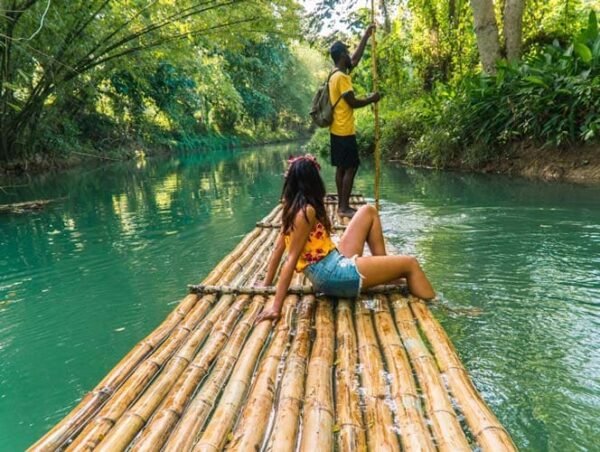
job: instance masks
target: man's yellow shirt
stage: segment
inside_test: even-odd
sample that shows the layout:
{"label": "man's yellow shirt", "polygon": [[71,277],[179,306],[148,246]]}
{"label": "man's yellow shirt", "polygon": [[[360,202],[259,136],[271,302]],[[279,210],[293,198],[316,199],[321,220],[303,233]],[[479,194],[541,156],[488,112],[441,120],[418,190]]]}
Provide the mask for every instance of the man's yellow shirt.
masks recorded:
{"label": "man's yellow shirt", "polygon": [[355,135],[355,125],[353,113],[353,109],[341,96],[348,92],[353,90],[351,78],[350,76],[338,70],[329,78],[329,93],[332,106],[340,99],[333,111],[333,121],[330,127],[330,132],[335,135],[340,136],[344,136]]}

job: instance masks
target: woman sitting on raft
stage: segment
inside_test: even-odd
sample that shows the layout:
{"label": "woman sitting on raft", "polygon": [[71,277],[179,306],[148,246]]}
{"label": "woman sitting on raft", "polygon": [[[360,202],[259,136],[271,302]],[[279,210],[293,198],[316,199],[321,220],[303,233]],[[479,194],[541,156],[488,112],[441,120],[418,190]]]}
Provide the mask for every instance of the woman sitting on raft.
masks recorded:
{"label": "woman sitting on raft", "polygon": [[[320,167],[315,157],[309,154],[290,159],[282,194],[283,211],[281,232],[278,237],[263,284],[267,286],[271,285],[283,254],[287,248],[287,257],[281,270],[272,307],[263,311],[257,319],[257,323],[264,320],[278,320],[294,271],[303,272],[311,282],[315,291],[339,298],[356,298],[362,289],[390,282],[402,277],[406,278],[409,291],[415,296],[424,299],[432,299],[436,294],[415,257],[387,255],[378,211],[371,205],[362,206],[352,218],[336,247],[330,238],[331,224],[325,209],[324,200],[326,193],[324,183],[319,173]],[[369,245],[372,256],[362,256],[365,242]]]}

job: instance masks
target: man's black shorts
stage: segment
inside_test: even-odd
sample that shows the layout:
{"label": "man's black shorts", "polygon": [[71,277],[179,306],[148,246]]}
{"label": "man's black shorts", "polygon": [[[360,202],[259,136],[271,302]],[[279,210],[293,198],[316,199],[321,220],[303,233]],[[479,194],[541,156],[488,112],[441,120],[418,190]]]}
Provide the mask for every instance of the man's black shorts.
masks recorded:
{"label": "man's black shorts", "polygon": [[334,166],[344,168],[357,168],[360,164],[360,159],[359,159],[356,135],[342,136],[338,136],[330,133],[331,153],[331,164]]}

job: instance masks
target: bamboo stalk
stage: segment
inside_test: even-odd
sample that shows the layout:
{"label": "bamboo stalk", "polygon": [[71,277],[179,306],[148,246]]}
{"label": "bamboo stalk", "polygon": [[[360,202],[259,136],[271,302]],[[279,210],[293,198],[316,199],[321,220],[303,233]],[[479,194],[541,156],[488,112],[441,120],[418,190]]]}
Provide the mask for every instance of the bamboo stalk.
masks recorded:
{"label": "bamboo stalk", "polygon": [[332,371],[334,355],[334,344],[335,340],[333,312],[330,299],[319,298],[315,317],[316,335],[310,358],[306,383],[304,411],[302,421],[303,425],[300,443],[300,452],[328,451],[333,449],[333,436],[334,414],[332,379]]}
{"label": "bamboo stalk", "polygon": [[303,297],[298,313],[297,319],[296,334],[292,343],[290,353],[286,361],[286,366],[281,383],[279,396],[275,413],[275,420],[271,430],[272,432],[267,449],[271,451],[294,450],[297,442],[300,411],[303,403],[306,369],[310,347],[310,329],[315,303],[315,297],[310,295]]}
{"label": "bamboo stalk", "polygon": [[468,374],[461,362],[455,349],[441,326],[424,303],[420,301],[412,301],[410,306],[421,328],[432,347],[440,370],[446,375],[446,381],[459,406],[474,437],[484,451],[517,451],[516,447],[509,435],[474,387]]}
{"label": "bamboo stalk", "polygon": [[[188,285],[188,289],[193,293],[203,294],[212,293],[228,294],[232,293],[254,295],[269,295],[274,294],[276,290],[276,286],[257,287],[253,286],[215,286],[193,285]],[[361,294],[368,294],[372,295],[377,294],[382,294],[398,292],[405,293],[408,287],[404,284],[400,285],[390,284],[376,286],[361,290]],[[313,287],[309,284],[303,285],[292,284],[288,290],[288,294],[304,295],[315,294]]]}
{"label": "bamboo stalk", "polygon": [[270,213],[265,216],[260,222],[265,223],[269,223],[273,221],[277,214],[281,212],[282,208],[282,204],[280,203],[279,203],[272,209]]}
{"label": "bamboo stalk", "polygon": [[271,250],[272,250],[279,232],[279,231],[271,229],[263,241],[256,243],[259,245],[254,251],[249,262],[242,271],[231,280],[231,285],[240,285],[246,282],[259,271],[261,266],[268,264]]}
{"label": "bamboo stalk", "polygon": [[471,449],[459,423],[457,416],[452,407],[450,399],[433,358],[427,349],[420,336],[406,298],[399,296],[391,296],[390,300],[394,311],[395,321],[405,347],[409,355],[424,397],[426,412],[430,420],[438,449],[442,451],[470,451]]}
{"label": "bamboo stalk", "polygon": [[374,315],[376,332],[379,339],[385,360],[387,369],[391,379],[391,397],[396,407],[395,415],[401,434],[401,444],[404,451],[436,451],[428,428],[424,419],[415,381],[412,374],[412,370],[389,309],[389,304],[387,298],[383,296],[377,296],[379,303],[379,309],[375,311]]}
{"label": "bamboo stalk", "polygon": [[[346,229],[347,225],[339,224],[338,219],[339,217],[335,214],[331,214],[327,213],[332,219],[332,230],[337,231],[342,231]],[[257,228],[262,229],[275,229],[280,230],[283,224],[279,222],[271,223],[261,223],[256,223]],[[328,210],[328,212],[334,212],[333,208],[332,210]]]}
{"label": "bamboo stalk", "polygon": [[[380,160],[380,131],[379,110],[379,106],[377,102],[372,104],[372,109],[374,116],[374,158],[375,170],[374,191],[375,203],[377,210],[379,210],[381,165]],[[378,89],[377,53],[377,48],[376,31],[374,30],[371,36],[372,49],[371,53],[372,73],[372,91],[377,93]],[[371,0],[371,21],[374,25],[376,21],[375,6],[375,0]]]}
{"label": "bamboo stalk", "polygon": [[[222,449],[227,439],[227,435],[231,430],[248,390],[257,361],[268,335],[272,329],[272,325],[268,322],[260,322],[255,328],[238,361],[216,409],[210,421],[193,451],[216,451]],[[295,296],[287,296],[284,302],[281,322],[289,322],[291,311],[297,299]]]}
{"label": "bamboo stalk", "polygon": [[[191,361],[185,357],[175,356],[152,383],[140,396],[124,415],[117,420],[114,426],[95,449],[99,451],[105,451],[124,450],[143,427],[154,411],[164,398],[174,383]],[[195,333],[194,343],[198,344],[204,340],[228,308],[236,318],[247,298],[241,298],[231,307],[233,297],[229,295],[224,295],[201,323]],[[207,346],[209,347],[206,368],[219,351],[218,345],[211,341]],[[188,355],[193,350],[188,350]]]}
{"label": "bamboo stalk", "polygon": [[[171,376],[172,387],[137,439],[131,450],[142,451],[159,450],[166,440],[170,429],[173,424],[172,420],[176,421],[182,413],[184,407],[201,380],[207,373],[211,364],[228,339],[242,310],[247,307],[248,297],[244,295],[237,298],[235,302],[214,327],[206,343],[197,355],[193,358],[196,347],[190,347],[184,346],[177,356],[183,360],[185,367],[179,374]],[[154,383],[148,392],[153,391],[159,383]]]}
{"label": "bamboo stalk", "polygon": [[[225,348],[221,353],[208,379],[202,386],[186,408],[185,404],[194,389],[192,384],[188,384],[188,376],[184,375],[182,381],[176,386],[165,407],[165,417],[170,415],[173,419],[167,422],[174,424],[181,418],[166,443],[165,450],[188,451],[192,449],[197,434],[203,427],[223,387],[227,381],[254,321],[265,303],[264,297],[258,295],[253,297],[252,303],[238,324]],[[265,340],[269,332],[264,332]],[[254,341],[260,341],[257,335]]]}
{"label": "bamboo stalk", "polygon": [[74,438],[102,406],[123,383],[131,373],[160,343],[164,341],[175,327],[198,302],[198,296],[193,293],[184,298],[159,327],[134,347],[109,373],[91,392],[87,394],[77,406],[60,422],[34,444],[30,447],[29,451],[46,451],[59,449],[67,440]]}
{"label": "bamboo stalk", "polygon": [[[290,309],[285,317],[276,326],[273,337],[265,354],[261,361],[259,369],[253,380],[253,384],[240,417],[234,430],[231,442],[227,445],[226,449],[234,451],[259,450],[264,438],[273,404],[277,382],[277,373],[289,340],[291,321],[293,311]],[[295,307],[298,303],[298,296],[289,296],[287,302]]]}
{"label": "bamboo stalk", "polygon": [[261,245],[270,235],[271,231],[267,230],[262,230],[256,240],[249,243],[244,251],[237,259],[230,263],[226,271],[222,275],[218,281],[219,285],[231,283],[239,273],[244,271],[244,267],[254,256],[257,250]]}
{"label": "bamboo stalk", "polygon": [[[172,333],[156,352],[140,365],[114,395],[102,408],[93,421],[88,423],[84,430],[69,446],[68,451],[77,451],[94,449],[113,427],[133,401],[137,399],[142,392],[146,390],[148,384],[160,370],[164,364],[173,354],[186,338],[191,330],[196,327],[213,304],[215,300],[214,294],[203,298],[189,313],[174,333]],[[227,300],[224,296],[222,300]]]}
{"label": "bamboo stalk", "polygon": [[383,362],[372,321],[371,312],[365,305],[365,299],[359,299],[355,305],[355,320],[358,343],[358,349],[361,368],[360,376],[363,388],[364,411],[368,446],[370,450],[400,451],[400,449],[390,407],[386,401],[387,395]]}
{"label": "bamboo stalk", "polygon": [[362,451],[366,449],[365,427],[360,409],[359,386],[356,370],[358,362],[357,351],[357,340],[353,322],[351,302],[347,300],[338,300],[336,314],[336,358],[337,362],[335,373],[335,403],[336,423],[339,429],[337,443],[339,451]]}

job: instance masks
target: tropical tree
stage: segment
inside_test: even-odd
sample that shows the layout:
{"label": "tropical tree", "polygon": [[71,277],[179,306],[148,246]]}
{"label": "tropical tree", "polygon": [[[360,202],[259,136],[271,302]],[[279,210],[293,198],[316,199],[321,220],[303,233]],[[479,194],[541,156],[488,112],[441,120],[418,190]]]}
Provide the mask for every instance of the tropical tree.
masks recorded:
{"label": "tropical tree", "polygon": [[[127,60],[138,54],[167,48],[174,50],[190,49],[190,45],[203,45],[208,47],[233,45],[239,36],[281,31],[282,23],[290,31],[296,22],[297,6],[293,0],[279,0],[268,2],[257,0],[186,0],[182,1],[106,0],[14,0],[1,2],[0,11],[0,158],[6,159],[22,154],[35,147],[36,129],[43,117],[52,114],[53,106],[64,104],[56,97],[71,93],[86,91],[85,97],[102,95],[102,86],[96,85],[107,73],[127,65]],[[80,88],[87,83],[89,90]],[[236,34],[229,32],[235,28]]]}

